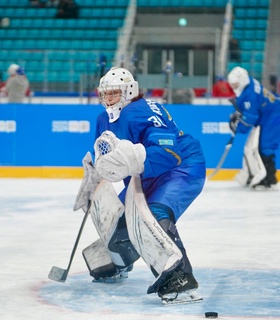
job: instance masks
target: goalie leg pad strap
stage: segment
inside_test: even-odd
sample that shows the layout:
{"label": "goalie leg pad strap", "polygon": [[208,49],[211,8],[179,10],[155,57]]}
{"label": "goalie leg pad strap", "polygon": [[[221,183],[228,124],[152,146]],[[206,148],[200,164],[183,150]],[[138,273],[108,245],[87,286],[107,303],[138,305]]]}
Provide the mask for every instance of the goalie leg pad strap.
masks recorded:
{"label": "goalie leg pad strap", "polygon": [[160,275],[165,271],[175,268],[182,259],[182,254],[176,245],[165,232],[157,221],[153,216],[148,206],[143,193],[139,176],[135,177],[132,177],[126,194],[125,204],[126,206],[126,220],[129,237],[134,247],[149,267],[155,272]]}

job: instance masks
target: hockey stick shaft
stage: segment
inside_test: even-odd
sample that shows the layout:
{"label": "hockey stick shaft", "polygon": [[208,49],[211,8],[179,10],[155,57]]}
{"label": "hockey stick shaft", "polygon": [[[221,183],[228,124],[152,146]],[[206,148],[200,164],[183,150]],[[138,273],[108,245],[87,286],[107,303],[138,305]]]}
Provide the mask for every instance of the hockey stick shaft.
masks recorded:
{"label": "hockey stick shaft", "polygon": [[231,148],[234,140],[235,135],[233,134],[229,140],[226,145],[223,153],[217,165],[214,170],[208,177],[208,179],[210,179],[216,175],[220,170]]}
{"label": "hockey stick shaft", "polygon": [[65,282],[67,278],[76,250],[78,246],[79,241],[83,230],[88,216],[89,214],[89,209],[88,209],[84,216],[83,220],[81,225],[72,251],[67,269],[63,269],[55,266],[53,266],[49,273],[48,278],[55,281],[60,282]]}

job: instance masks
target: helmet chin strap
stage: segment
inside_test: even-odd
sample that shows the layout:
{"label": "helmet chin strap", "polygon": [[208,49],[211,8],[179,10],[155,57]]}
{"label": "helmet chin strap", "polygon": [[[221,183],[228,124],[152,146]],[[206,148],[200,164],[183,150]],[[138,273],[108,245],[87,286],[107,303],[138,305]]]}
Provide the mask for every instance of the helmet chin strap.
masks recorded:
{"label": "helmet chin strap", "polygon": [[106,107],[106,111],[108,115],[109,119],[109,122],[112,123],[119,119],[120,115],[122,109],[132,101],[119,101],[118,103],[111,107]]}
{"label": "helmet chin strap", "polygon": [[106,110],[107,113],[109,118],[109,122],[112,123],[119,119],[120,115],[120,113],[123,107],[123,103],[119,103],[113,107],[107,107]]}

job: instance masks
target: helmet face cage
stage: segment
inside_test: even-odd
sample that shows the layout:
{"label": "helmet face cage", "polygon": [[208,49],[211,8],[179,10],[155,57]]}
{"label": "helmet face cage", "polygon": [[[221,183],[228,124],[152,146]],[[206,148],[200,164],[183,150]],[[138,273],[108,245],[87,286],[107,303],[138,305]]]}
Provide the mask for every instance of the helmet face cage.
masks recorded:
{"label": "helmet face cage", "polygon": [[[121,103],[121,107],[123,107],[129,103],[133,98],[138,96],[139,93],[138,84],[134,79],[131,73],[127,70],[123,68],[118,68],[114,67],[109,70],[105,76],[100,79],[100,83],[98,88],[98,92],[100,101],[105,108],[111,107],[115,107]],[[114,105],[110,100],[110,104],[108,98],[110,96],[112,101],[116,101]],[[118,101],[117,97],[121,97]],[[114,100],[113,95],[116,95]]]}
{"label": "helmet face cage", "polygon": [[104,88],[99,87],[98,90],[98,94],[100,102],[106,109],[110,107],[113,107],[119,104],[123,105],[125,101],[125,89],[127,88],[123,88],[120,86],[111,86],[109,85]]}

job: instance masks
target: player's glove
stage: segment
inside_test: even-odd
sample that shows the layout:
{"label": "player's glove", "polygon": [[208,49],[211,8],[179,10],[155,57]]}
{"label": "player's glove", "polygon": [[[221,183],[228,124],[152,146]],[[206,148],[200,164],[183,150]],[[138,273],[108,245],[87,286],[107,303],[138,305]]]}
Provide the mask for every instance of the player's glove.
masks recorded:
{"label": "player's glove", "polygon": [[95,166],[98,173],[105,179],[109,181],[114,182],[120,181],[129,176],[135,176],[142,173],[144,170],[144,162],[146,158],[146,151],[143,145],[139,143],[134,145],[131,141],[123,139],[123,140],[118,139],[113,133],[109,131],[105,131],[96,141],[94,147],[96,157]]}
{"label": "player's glove", "polygon": [[241,117],[241,114],[237,111],[234,112],[230,114],[229,126],[231,130],[235,135],[237,127],[237,126]]}
{"label": "player's glove", "polygon": [[233,106],[237,112],[241,113],[241,111],[238,105],[236,97],[231,97],[233,98],[229,98],[228,100]]}

